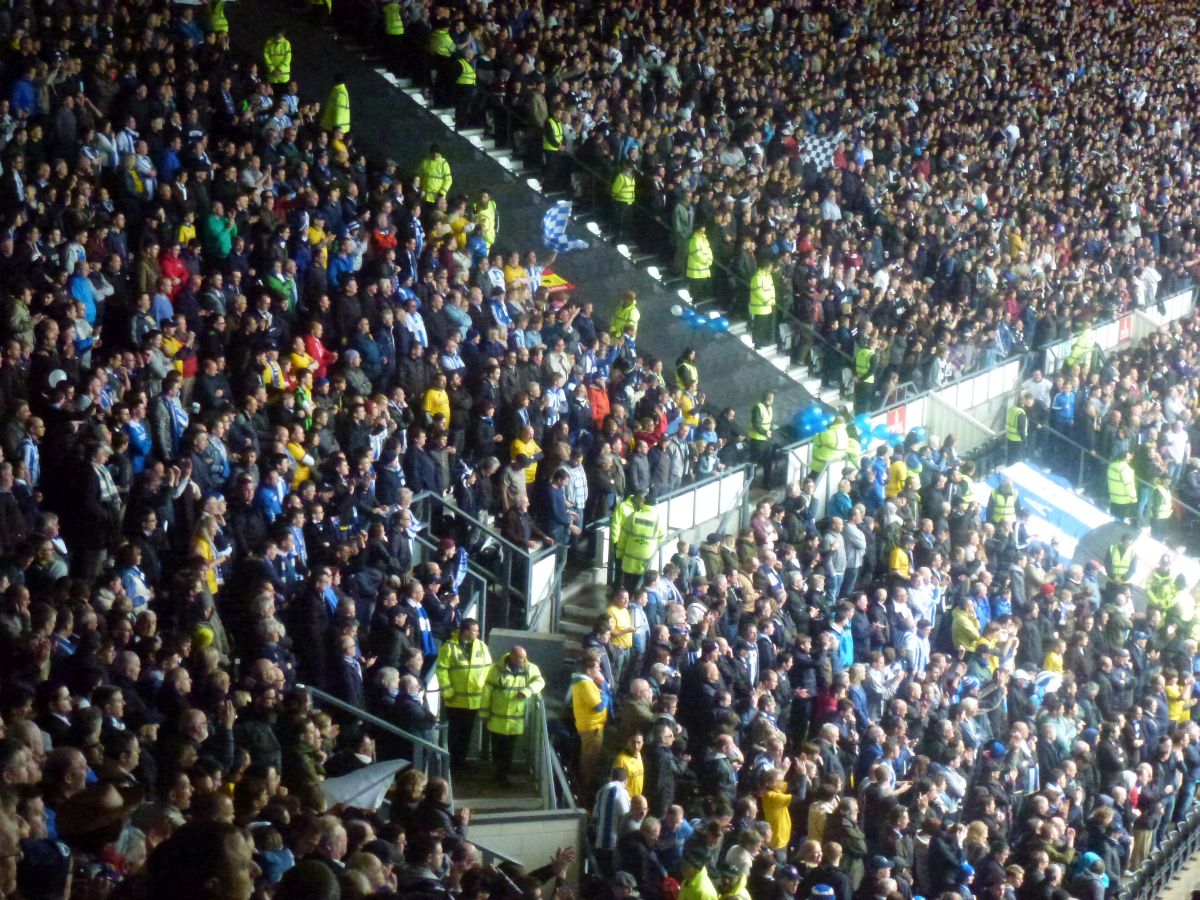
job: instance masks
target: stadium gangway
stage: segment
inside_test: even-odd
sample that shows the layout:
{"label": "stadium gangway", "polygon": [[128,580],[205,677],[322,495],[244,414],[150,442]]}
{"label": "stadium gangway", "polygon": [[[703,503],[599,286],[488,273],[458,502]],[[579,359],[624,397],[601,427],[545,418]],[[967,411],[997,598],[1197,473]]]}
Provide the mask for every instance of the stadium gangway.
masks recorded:
{"label": "stadium gangway", "polygon": [[[472,543],[477,549],[468,555],[468,573],[474,573],[485,592],[487,586],[500,587],[509,603],[501,627],[521,627],[529,631],[553,633],[557,627],[560,607],[562,576],[566,558],[566,546],[552,545],[532,550],[519,546],[505,538],[493,527],[463,511],[449,499],[431,492],[424,492],[414,497],[412,507],[418,518],[430,527],[436,518],[443,529],[452,523],[452,528],[465,529],[473,533]],[[485,632],[486,596],[471,598],[479,604],[477,615]],[[429,550],[436,546],[437,531],[431,531],[432,536],[418,535],[420,543]],[[511,611],[514,605],[521,608],[524,617],[518,622],[512,621]],[[463,597],[463,606],[468,606],[468,598]]]}
{"label": "stadium gangway", "polygon": [[[540,736],[541,757],[544,762],[539,771],[535,765],[535,772],[541,780],[542,795],[547,809],[565,810],[578,813],[580,809],[575,800],[572,785],[551,739],[548,724],[549,720],[545,700],[541,694],[534,698],[532,721]],[[581,864],[586,875],[598,873],[599,869],[587,829],[583,828],[580,836]]]}
{"label": "stadium gangway", "polygon": [[[444,777],[449,785],[451,781],[451,769],[448,748],[439,744],[413,734],[361,708],[346,702],[318,688],[298,682],[297,687],[306,691],[322,705],[331,706],[357,718],[376,729],[388,732],[412,744],[414,749],[412,766],[430,776]],[[439,740],[445,741],[444,730],[439,727]],[[451,798],[453,793],[451,784]]]}

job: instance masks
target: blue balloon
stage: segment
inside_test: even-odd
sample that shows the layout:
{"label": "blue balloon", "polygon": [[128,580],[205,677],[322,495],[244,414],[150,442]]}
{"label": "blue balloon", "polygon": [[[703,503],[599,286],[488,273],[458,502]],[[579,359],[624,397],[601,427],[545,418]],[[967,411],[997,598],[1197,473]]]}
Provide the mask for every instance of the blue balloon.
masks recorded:
{"label": "blue balloon", "polygon": [[867,437],[871,432],[872,428],[870,416],[864,413],[856,416],[853,421],[855,429],[860,436]]}
{"label": "blue balloon", "polygon": [[926,441],[928,437],[928,430],[923,426],[917,426],[910,430],[909,435],[920,444]]}
{"label": "blue balloon", "polygon": [[686,324],[691,327],[700,327],[704,325],[706,321],[703,317],[693,310],[689,309],[683,313],[683,319]]}
{"label": "blue balloon", "polygon": [[870,438],[873,440],[887,440],[891,432],[886,423],[875,425],[870,429]]}
{"label": "blue balloon", "polygon": [[727,333],[730,329],[731,325],[728,319],[722,315],[710,320],[710,326],[716,331],[720,333]]}
{"label": "blue balloon", "polygon": [[904,435],[898,431],[896,432],[890,432],[887,440],[888,446],[895,447],[904,443]]}

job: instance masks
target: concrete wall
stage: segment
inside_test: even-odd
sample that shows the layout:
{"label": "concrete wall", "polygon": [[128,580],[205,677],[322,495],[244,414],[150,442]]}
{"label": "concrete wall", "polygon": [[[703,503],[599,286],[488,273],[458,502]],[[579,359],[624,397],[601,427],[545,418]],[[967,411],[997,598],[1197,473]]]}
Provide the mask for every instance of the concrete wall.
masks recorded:
{"label": "concrete wall", "polygon": [[548,863],[560,847],[569,846],[576,850],[577,861],[567,875],[573,884],[578,884],[579,865],[583,852],[583,830],[586,826],[586,813],[580,810],[562,810],[558,811],[483,813],[472,817],[468,831],[468,839],[489,850],[497,851],[521,864],[528,871]]}

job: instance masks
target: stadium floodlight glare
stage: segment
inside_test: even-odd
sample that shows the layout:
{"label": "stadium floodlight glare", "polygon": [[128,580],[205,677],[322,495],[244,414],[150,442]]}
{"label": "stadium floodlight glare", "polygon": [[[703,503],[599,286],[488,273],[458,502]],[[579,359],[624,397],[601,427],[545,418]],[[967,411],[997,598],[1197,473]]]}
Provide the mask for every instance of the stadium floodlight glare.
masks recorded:
{"label": "stadium floodlight glare", "polygon": [[681,288],[676,292],[680,299],[687,303],[692,303],[692,298],[690,291],[686,288]]}
{"label": "stadium floodlight glare", "polygon": [[586,223],[586,227],[589,232],[596,237],[601,237],[601,230],[599,224],[593,220]]}
{"label": "stadium floodlight glare", "polygon": [[646,271],[652,278],[658,281],[662,280],[661,272],[657,266],[648,266]]}
{"label": "stadium floodlight glare", "polygon": [[627,244],[621,243],[617,245],[618,252],[627,260],[630,258],[631,254],[630,248]]}
{"label": "stadium floodlight glare", "polygon": [[536,192],[541,193],[542,189],[542,185],[538,179],[534,177],[527,178],[527,185]]}

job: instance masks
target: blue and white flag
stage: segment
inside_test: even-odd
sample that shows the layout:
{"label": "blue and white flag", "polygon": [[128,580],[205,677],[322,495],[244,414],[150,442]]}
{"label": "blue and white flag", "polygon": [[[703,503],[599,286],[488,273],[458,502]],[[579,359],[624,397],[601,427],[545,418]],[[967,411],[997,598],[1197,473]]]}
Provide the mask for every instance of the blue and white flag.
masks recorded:
{"label": "blue and white flag", "polygon": [[589,245],[585,240],[570,238],[566,232],[571,213],[572,205],[569,201],[558,201],[548,209],[544,216],[542,225],[544,245],[549,249],[559,253],[564,253],[572,250],[587,249]]}

